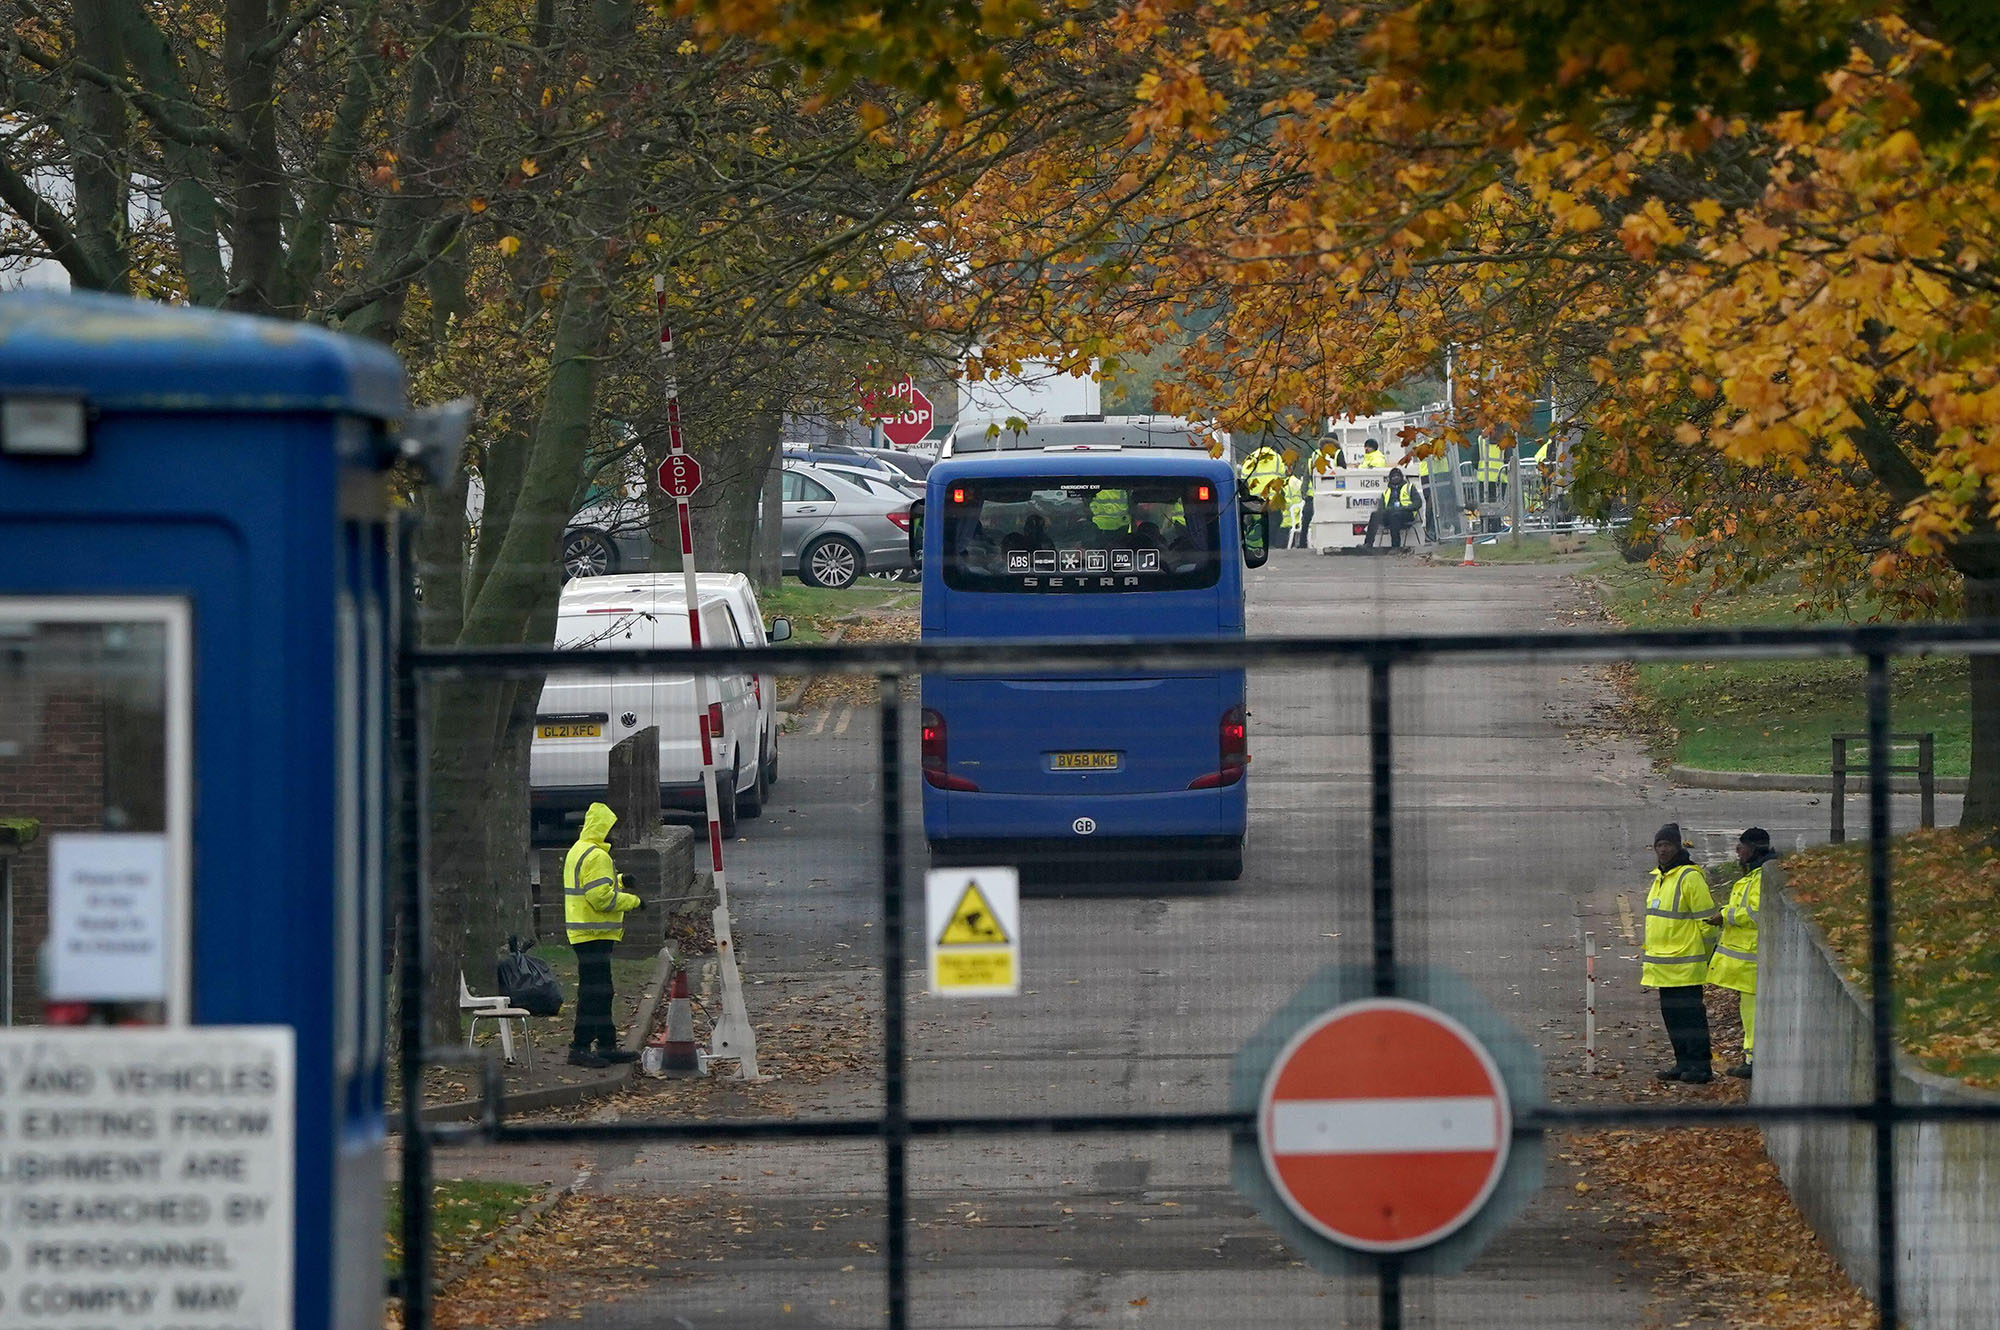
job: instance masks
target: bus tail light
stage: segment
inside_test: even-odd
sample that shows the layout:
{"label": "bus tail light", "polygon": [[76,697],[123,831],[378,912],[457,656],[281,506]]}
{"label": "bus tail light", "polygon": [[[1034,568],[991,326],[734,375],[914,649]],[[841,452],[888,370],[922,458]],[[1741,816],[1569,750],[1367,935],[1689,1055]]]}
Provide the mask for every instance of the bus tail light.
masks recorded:
{"label": "bus tail light", "polygon": [[1243,706],[1231,706],[1222,715],[1219,727],[1218,770],[1199,777],[1188,785],[1189,789],[1209,789],[1229,786],[1241,781],[1250,760],[1247,744],[1247,714]]}
{"label": "bus tail light", "polygon": [[921,714],[921,763],[925,781],[932,787],[950,791],[977,792],[979,788],[973,781],[950,773],[947,769],[947,742],[945,721],[940,712],[925,708]]}

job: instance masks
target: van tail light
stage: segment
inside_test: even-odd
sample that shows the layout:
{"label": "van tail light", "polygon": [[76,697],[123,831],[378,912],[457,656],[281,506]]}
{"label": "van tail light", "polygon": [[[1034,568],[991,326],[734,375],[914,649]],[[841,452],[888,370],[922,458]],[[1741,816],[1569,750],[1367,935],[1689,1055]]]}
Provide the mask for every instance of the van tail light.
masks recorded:
{"label": "van tail light", "polygon": [[724,730],[723,709],[721,703],[717,702],[709,704],[708,715],[709,728],[711,739],[720,740],[724,738]]}
{"label": "van tail light", "polygon": [[975,782],[947,771],[947,742],[945,721],[940,712],[925,708],[921,714],[921,763],[925,781],[932,787],[950,791],[977,792],[979,788]]}
{"label": "van tail light", "polygon": [[754,699],[760,708],[762,704],[761,675],[753,674],[751,677]]}
{"label": "van tail light", "polygon": [[912,519],[908,509],[897,511],[891,511],[885,515],[888,521],[907,534],[911,531]]}
{"label": "van tail light", "polygon": [[1243,706],[1231,706],[1222,715],[1219,726],[1218,739],[1219,769],[1197,778],[1188,785],[1189,789],[1209,789],[1230,786],[1242,780],[1250,760],[1247,744],[1247,714]]}

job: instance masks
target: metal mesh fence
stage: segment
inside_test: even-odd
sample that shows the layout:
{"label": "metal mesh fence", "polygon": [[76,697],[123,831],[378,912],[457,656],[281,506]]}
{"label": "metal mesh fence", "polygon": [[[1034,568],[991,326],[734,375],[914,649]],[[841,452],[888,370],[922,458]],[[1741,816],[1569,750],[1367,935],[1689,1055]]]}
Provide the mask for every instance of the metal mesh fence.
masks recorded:
{"label": "metal mesh fence", "polygon": [[[561,1244],[524,1241],[511,1291],[523,1322],[575,1307],[600,1325],[1049,1327],[1090,1325],[1497,1326],[1788,1325],[1793,1303],[1881,1324],[1962,1325],[2000,1291],[1979,1197],[2000,1146],[2000,1098],[1976,1091],[1993,1034],[1969,900],[1964,978],[1943,962],[1941,937],[1901,935],[1888,838],[1917,828],[1922,801],[1867,760],[1901,730],[1897,671],[1916,654],[1990,651],[1985,634],[1946,626],[1618,634],[1582,630],[1562,571],[1384,560],[1345,565],[1281,555],[1253,582],[1248,643],[882,644],[704,653],[705,668],[773,672],[791,681],[778,785],[725,846],[745,992],[768,1082],[637,1079],[605,1107],[501,1112],[459,1123],[404,1122],[409,1193],[482,1161],[585,1160],[589,1173],[552,1220]],[[1273,1013],[1330,966],[1393,989],[1418,972],[1451,972],[1537,1050],[1543,1092],[1515,1106],[1516,1140],[1542,1147],[1543,1173],[1524,1208],[1462,1273],[1322,1273],[1242,1195],[1231,1165],[1255,1125],[1231,1085],[1238,1053]],[[1241,880],[1218,882],[1124,847],[1025,867],[1020,996],[951,1000],[928,991],[921,879],[927,860],[921,721],[925,680],[949,677],[1135,679],[1243,668],[1250,713],[1249,835]],[[1792,789],[1699,788],[1668,781],[1635,671],[1773,660],[1847,661],[1828,688],[1828,723],[1859,734],[1845,851],[1826,857],[1832,822],[1825,779],[1800,771]],[[1673,822],[1725,902],[1738,834],[1759,825],[1804,877],[1765,899],[1755,1078],[1724,1075],[1745,1056],[1738,995],[1707,990],[1714,1080],[1696,1086],[1655,1079],[1670,1052],[1656,992],[1640,984],[1652,840]],[[416,651],[405,662],[412,691],[457,677],[574,666],[553,653]],[[411,1219],[404,1324],[469,1324],[485,1310],[433,1285],[422,1219]],[[698,659],[670,651],[633,653],[618,668],[666,675]],[[695,959],[696,1032],[705,1036],[716,991],[712,969]],[[403,916],[409,937],[428,908],[425,874],[412,867]],[[404,949],[406,994],[423,986],[424,949]],[[971,743],[981,720],[953,715],[953,741]],[[1956,822],[1960,795],[1936,795],[1936,820]],[[1919,836],[1898,854],[1959,853]],[[1163,728],[1195,722],[1160,710],[1139,719]],[[407,1024],[415,1078],[428,1060]]]}

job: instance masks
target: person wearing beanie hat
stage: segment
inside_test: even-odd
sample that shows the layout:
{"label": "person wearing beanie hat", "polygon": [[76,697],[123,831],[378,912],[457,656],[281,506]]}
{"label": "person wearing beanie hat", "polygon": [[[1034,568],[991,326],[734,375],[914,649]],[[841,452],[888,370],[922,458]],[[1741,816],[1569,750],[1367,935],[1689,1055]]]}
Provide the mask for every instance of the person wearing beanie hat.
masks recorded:
{"label": "person wearing beanie hat", "polygon": [[1743,872],[1733,885],[1729,903],[1708,921],[1722,929],[1708,968],[1708,983],[1737,992],[1743,1032],[1744,1062],[1728,1069],[1728,1075],[1748,1079],[1753,1075],[1758,954],[1758,930],[1763,867],[1776,858],[1768,831],[1752,826],[1743,832],[1736,846],[1736,855]]}
{"label": "person wearing beanie hat", "polygon": [[1663,1020],[1676,1057],[1674,1064],[1655,1073],[1661,1081],[1701,1084],[1712,1080],[1710,1037],[1703,997],[1711,944],[1708,922],[1717,911],[1704,873],[1688,855],[1678,823],[1667,823],[1656,834],[1653,845],[1657,863],[1647,895],[1641,984],[1658,989]]}

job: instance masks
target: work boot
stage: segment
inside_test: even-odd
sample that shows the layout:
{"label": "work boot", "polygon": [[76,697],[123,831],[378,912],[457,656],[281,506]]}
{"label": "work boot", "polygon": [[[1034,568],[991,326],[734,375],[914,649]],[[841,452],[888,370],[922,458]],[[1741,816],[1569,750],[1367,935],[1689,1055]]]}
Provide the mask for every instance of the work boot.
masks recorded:
{"label": "work boot", "polygon": [[1749,1080],[1753,1077],[1752,1065],[1746,1061],[1745,1063],[1733,1066],[1728,1069],[1726,1074],[1732,1077]]}
{"label": "work boot", "polygon": [[567,1059],[569,1065],[594,1069],[601,1069],[608,1065],[607,1060],[586,1048],[578,1049],[572,1048]]}
{"label": "work boot", "polygon": [[1682,1071],[1677,1065],[1660,1069],[1655,1073],[1656,1079],[1665,1082],[1674,1082],[1682,1079]]}
{"label": "work boot", "polygon": [[605,1064],[623,1064],[636,1062],[640,1055],[634,1051],[615,1049],[600,1050],[596,1056]]}
{"label": "work boot", "polygon": [[1691,1070],[1683,1070],[1679,1072],[1678,1079],[1684,1083],[1693,1084],[1707,1084],[1713,1079],[1712,1070],[1705,1068]]}

